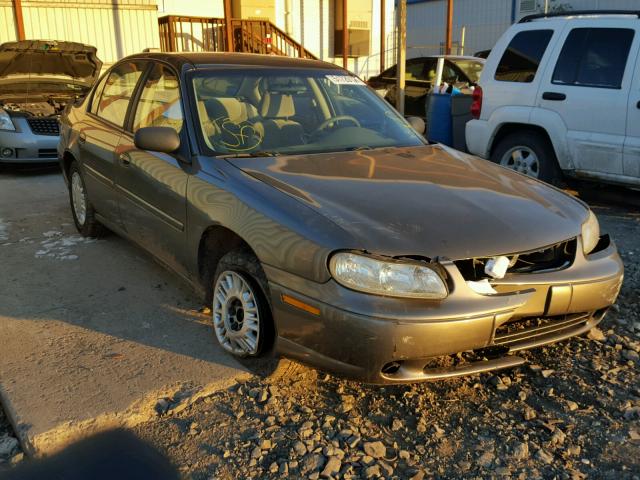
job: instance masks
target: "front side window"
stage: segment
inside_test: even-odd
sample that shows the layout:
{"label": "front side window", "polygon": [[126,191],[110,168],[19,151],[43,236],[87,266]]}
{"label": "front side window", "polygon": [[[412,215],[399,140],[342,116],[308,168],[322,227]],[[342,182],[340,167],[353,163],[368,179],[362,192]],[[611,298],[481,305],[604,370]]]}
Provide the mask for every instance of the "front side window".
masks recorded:
{"label": "front side window", "polygon": [[509,82],[530,83],[534,80],[538,67],[553,34],[553,30],[531,30],[520,32],[514,36],[504,53],[498,65],[495,75],[495,80]]}
{"label": "front side window", "polygon": [[634,35],[634,30],[617,28],[576,28],[570,32],[559,56],[552,78],[552,83],[556,84],[620,89],[629,52]]}
{"label": "front side window", "polygon": [[146,78],[135,113],[133,124],[133,133],[140,128],[155,126],[171,127],[177,132],[181,132],[183,121],[183,115],[180,100],[179,85],[177,75],[164,65],[156,64]]}
{"label": "front side window", "polygon": [[423,145],[424,141],[395,110],[357,78],[336,70],[279,69],[275,70],[200,70],[192,76],[193,89],[202,137],[207,148],[214,154],[250,154],[263,155],[296,154],[362,150],[385,147]]}
{"label": "front side window", "polygon": [[127,62],[117,66],[109,73],[97,107],[96,114],[100,117],[120,127],[124,126],[125,119],[128,107],[137,83],[143,72],[145,64],[136,62]]}

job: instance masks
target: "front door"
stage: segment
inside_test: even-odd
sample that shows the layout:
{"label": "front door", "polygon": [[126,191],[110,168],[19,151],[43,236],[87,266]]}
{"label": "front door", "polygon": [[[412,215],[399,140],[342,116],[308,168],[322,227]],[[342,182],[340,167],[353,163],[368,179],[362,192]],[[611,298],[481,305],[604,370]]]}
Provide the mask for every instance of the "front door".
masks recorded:
{"label": "front door", "polygon": [[557,112],[567,127],[567,137],[568,153],[576,171],[605,176],[623,174],[623,148],[626,132],[628,96],[639,41],[636,29],[637,20],[609,20],[600,17],[596,20],[581,20],[578,27],[566,27],[556,47],[557,62],[551,62],[545,72],[538,94],[537,107]]}
{"label": "front door", "polygon": [[[180,272],[184,272],[184,247],[186,239],[186,193],[189,165],[183,160],[189,158],[185,142],[179,151],[174,155],[137,149],[134,144],[134,132],[140,128],[155,126],[171,127],[183,136],[183,118],[177,74],[162,63],[156,63],[144,80],[137,104],[131,111],[130,128],[122,135],[118,149],[117,187],[120,192],[120,210],[126,230],[133,239],[159,259]],[[185,156],[180,155],[183,148]]]}

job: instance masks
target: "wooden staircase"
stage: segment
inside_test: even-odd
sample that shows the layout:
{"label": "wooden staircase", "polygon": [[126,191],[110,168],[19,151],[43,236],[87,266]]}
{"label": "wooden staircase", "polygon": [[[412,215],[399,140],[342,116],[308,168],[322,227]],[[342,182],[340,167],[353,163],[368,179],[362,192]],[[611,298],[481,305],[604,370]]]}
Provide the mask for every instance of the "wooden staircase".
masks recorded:
{"label": "wooden staircase", "polygon": [[[162,51],[169,52],[240,52],[317,59],[317,57],[307,50],[290,36],[269,21],[261,20],[230,19],[228,23],[224,18],[217,18],[182,16],[165,16],[159,18],[160,44]],[[231,31],[227,31],[228,25]]]}

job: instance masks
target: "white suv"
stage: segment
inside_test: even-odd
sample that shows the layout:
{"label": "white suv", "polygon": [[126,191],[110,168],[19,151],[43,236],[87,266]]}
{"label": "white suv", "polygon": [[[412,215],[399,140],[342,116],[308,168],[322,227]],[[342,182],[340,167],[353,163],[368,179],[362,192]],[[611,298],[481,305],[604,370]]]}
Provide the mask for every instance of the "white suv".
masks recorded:
{"label": "white suv", "polygon": [[551,183],[557,183],[565,175],[640,187],[640,64],[638,60],[640,45],[640,12],[600,11],[528,16],[512,26],[500,39],[489,55],[474,95],[472,114],[475,119],[466,124],[466,143],[471,153]]}

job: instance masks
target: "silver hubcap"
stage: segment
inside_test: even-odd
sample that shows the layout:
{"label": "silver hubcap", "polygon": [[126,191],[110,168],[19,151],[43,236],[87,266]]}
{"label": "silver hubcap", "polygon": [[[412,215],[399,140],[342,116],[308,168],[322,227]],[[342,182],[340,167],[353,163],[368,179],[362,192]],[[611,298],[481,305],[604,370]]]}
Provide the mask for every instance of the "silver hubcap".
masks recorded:
{"label": "silver hubcap", "polygon": [[255,355],[258,349],[260,330],[260,322],[257,299],[253,290],[240,274],[232,271],[225,271],[218,278],[214,287],[213,314],[214,329],[218,340],[224,349],[236,355],[241,356]]}
{"label": "silver hubcap", "polygon": [[86,200],[85,193],[81,178],[78,172],[74,172],[72,175],[71,184],[72,202],[75,215],[78,222],[81,226],[84,225],[86,218]]}
{"label": "silver hubcap", "polygon": [[540,163],[536,154],[530,148],[523,146],[517,146],[508,150],[503,156],[500,162],[501,165],[510,168],[519,172],[533,177],[538,178],[540,174]]}

